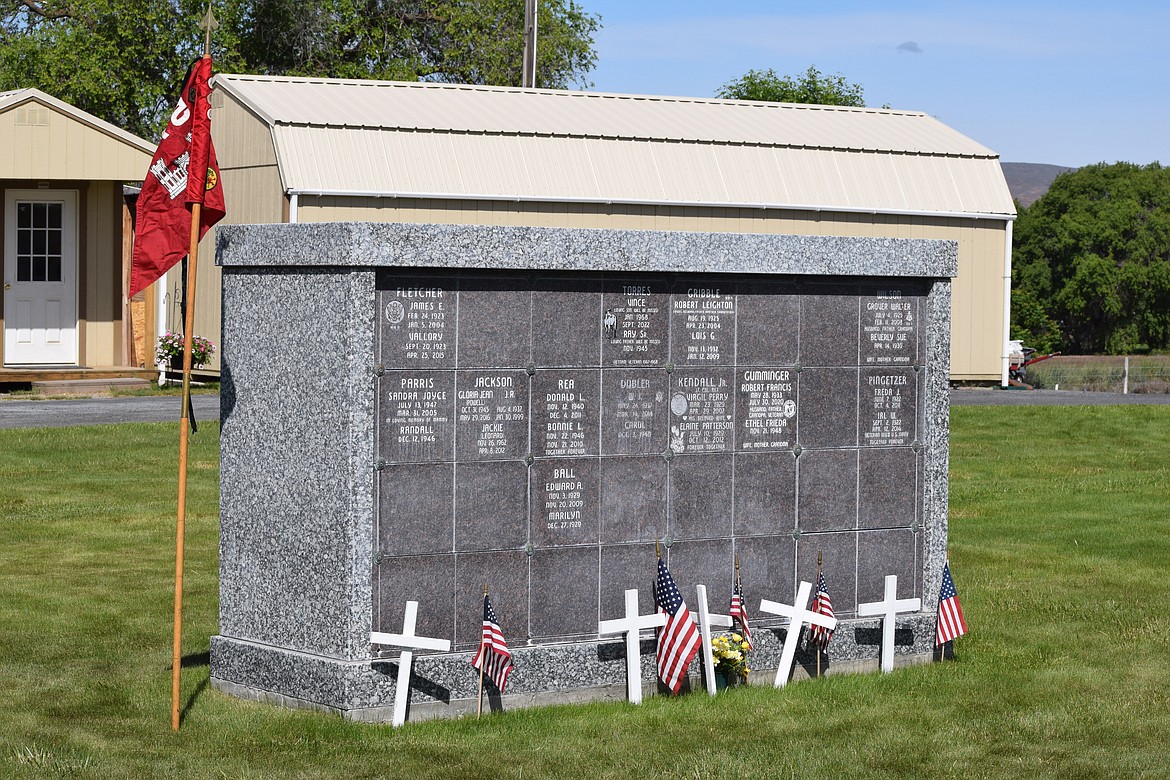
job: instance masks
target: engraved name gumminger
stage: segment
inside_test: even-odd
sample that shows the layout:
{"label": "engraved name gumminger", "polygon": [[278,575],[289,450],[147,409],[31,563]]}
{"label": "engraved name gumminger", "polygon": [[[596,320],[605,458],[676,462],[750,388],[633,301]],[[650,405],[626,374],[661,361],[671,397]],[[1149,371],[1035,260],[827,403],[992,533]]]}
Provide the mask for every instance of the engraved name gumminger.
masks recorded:
{"label": "engraved name gumminger", "polygon": [[745,438],[741,443],[742,449],[777,449],[789,446],[791,434],[791,419],[796,415],[797,407],[795,400],[789,397],[793,392],[792,376],[789,370],[749,370],[743,372],[739,390],[746,407],[746,414],[743,420],[742,433]]}

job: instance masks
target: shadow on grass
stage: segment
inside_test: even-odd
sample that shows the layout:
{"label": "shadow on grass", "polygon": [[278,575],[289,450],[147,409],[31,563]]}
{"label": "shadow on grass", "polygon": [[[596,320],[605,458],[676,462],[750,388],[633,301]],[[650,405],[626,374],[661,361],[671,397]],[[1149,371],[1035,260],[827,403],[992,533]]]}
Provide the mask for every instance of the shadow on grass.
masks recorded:
{"label": "shadow on grass", "polygon": [[197,700],[209,686],[209,677],[205,677],[200,682],[194,691],[192,691],[182,709],[179,718],[181,724],[185,721],[189,713],[193,708]]}
{"label": "shadow on grass", "polygon": [[[210,650],[197,653],[190,653],[181,657],[180,662],[180,669],[186,669],[204,667],[210,667]],[[188,697],[180,712],[180,724],[185,720],[188,714],[193,708],[198,699],[209,686],[209,677],[204,677]],[[173,664],[169,664],[167,670],[173,670]]]}
{"label": "shadow on grass", "polygon": [[199,653],[194,653],[188,654],[182,657],[180,663],[180,668],[183,669],[201,667],[208,667],[210,663],[210,650]]}

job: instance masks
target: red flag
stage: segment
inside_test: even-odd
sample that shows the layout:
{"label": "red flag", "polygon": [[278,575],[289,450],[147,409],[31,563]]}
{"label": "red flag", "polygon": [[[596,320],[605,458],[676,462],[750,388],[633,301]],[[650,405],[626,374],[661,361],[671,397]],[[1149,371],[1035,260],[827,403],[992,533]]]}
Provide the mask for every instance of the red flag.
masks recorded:
{"label": "red flag", "polygon": [[190,246],[191,222],[190,203],[202,203],[199,232],[200,238],[226,214],[218,165],[210,134],[209,100],[212,65],[210,57],[204,57],[194,64],[186,79],[178,102],[153,158],[137,202],[137,217],[129,295],[133,296],[154,282],[188,253]]}

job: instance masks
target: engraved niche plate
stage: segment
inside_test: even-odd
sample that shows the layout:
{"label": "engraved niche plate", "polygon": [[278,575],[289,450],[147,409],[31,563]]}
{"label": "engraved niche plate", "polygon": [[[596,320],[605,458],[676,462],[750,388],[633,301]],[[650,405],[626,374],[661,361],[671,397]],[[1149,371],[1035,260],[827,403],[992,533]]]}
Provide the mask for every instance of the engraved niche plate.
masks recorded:
{"label": "engraved niche plate", "polygon": [[861,298],[861,342],[860,346],[861,366],[875,365],[907,366],[918,363],[919,343],[920,297],[913,297],[898,289],[879,290],[875,296]]}
{"label": "engraved niche plate", "polygon": [[758,451],[791,448],[796,440],[797,390],[796,372],[790,368],[754,368],[738,370],[736,376],[736,408],[737,430],[736,449],[743,451]]}
{"label": "engraved niche plate", "polygon": [[593,369],[539,370],[532,378],[532,413],[531,448],[535,457],[572,457],[598,454],[598,425],[600,386],[600,371]]}
{"label": "engraved niche plate", "polygon": [[454,427],[454,376],[451,371],[388,371],[380,378],[381,456],[388,462],[417,462],[450,461],[453,457]]}
{"label": "engraved niche plate", "polygon": [[676,453],[731,452],[734,438],[734,369],[681,369],[670,375],[670,449]]}
{"label": "engraved niche plate", "polygon": [[732,365],[735,361],[736,298],[731,282],[720,284],[711,280],[680,280],[675,286],[671,302],[671,361],[678,366]]}
{"label": "engraved niche plate", "polygon": [[455,366],[456,296],[452,281],[426,277],[398,277],[378,291],[378,302],[380,334],[380,363],[398,368],[446,368]]}
{"label": "engraved niche plate", "polygon": [[455,413],[456,417],[456,458],[461,461],[514,458],[522,458],[528,451],[529,377],[525,371],[519,370],[483,370],[456,371],[457,385]]}
{"label": "engraved niche plate", "polygon": [[917,389],[916,374],[911,368],[901,369],[862,369],[860,391],[860,422],[861,444],[869,446],[909,446],[916,440],[917,401]]}
{"label": "engraved niche plate", "polygon": [[667,445],[668,419],[668,376],[663,369],[608,369],[603,374],[601,425],[602,454],[609,455],[661,454]]}
{"label": "engraved niche plate", "polygon": [[597,458],[539,460],[531,468],[532,498],[531,540],[538,548],[570,544],[598,543],[599,537],[599,462]]}
{"label": "engraved niche plate", "polygon": [[669,283],[662,278],[619,280],[607,281],[603,302],[602,323],[603,365],[618,367],[647,367],[664,365],[667,361],[669,322]]}

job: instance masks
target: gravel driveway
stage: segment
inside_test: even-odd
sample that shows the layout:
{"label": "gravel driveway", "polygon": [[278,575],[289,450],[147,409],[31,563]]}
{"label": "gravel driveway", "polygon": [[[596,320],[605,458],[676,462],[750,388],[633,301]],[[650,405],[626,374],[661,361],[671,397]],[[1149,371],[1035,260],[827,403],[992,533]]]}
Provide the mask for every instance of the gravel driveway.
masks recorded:
{"label": "gravel driveway", "polygon": [[[0,400],[0,428],[58,427],[76,425],[178,421],[180,398],[173,396],[148,397],[101,397],[55,400]],[[951,389],[950,398],[952,406],[1007,405],[1108,405],[1131,404],[1170,404],[1170,394],[1127,394],[1096,392],[1039,390],[981,389]],[[215,394],[192,395],[196,420],[217,420],[219,416],[219,396]]]}

